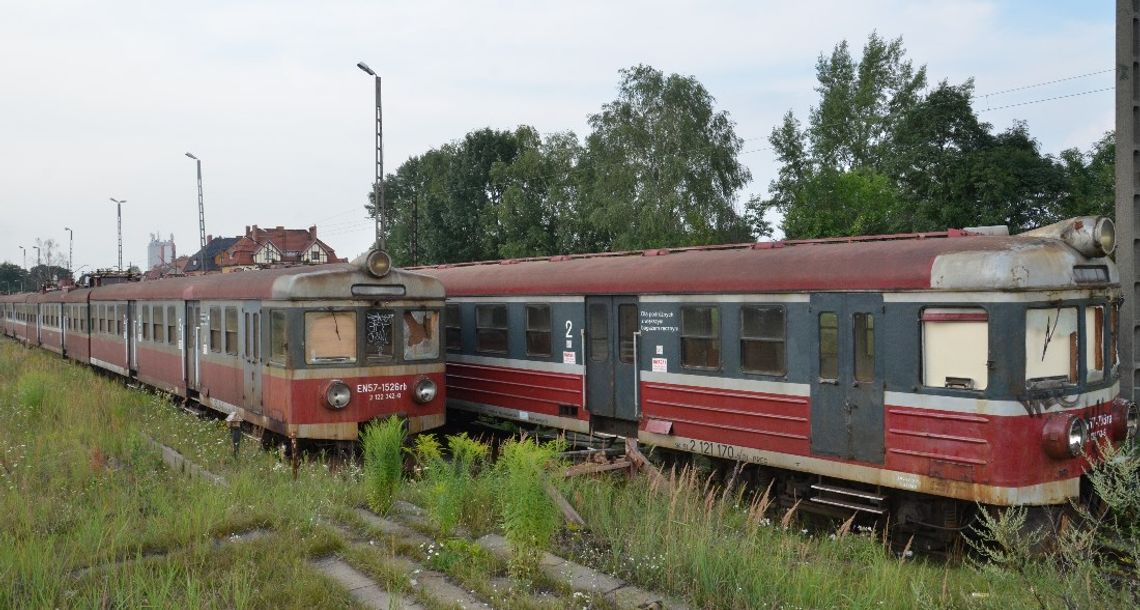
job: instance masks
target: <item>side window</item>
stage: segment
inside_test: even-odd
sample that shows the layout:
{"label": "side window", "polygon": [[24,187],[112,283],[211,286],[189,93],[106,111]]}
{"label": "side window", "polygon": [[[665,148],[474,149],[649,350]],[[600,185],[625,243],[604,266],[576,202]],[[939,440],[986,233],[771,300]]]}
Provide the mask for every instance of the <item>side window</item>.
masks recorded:
{"label": "side window", "polygon": [[1084,342],[1086,357],[1087,381],[1091,382],[1103,380],[1105,373],[1105,339],[1104,330],[1105,324],[1104,305],[1085,307],[1085,325],[1086,333]]}
{"label": "side window", "polygon": [[114,309],[115,315],[115,321],[116,335],[120,337],[124,337],[124,328],[126,313],[126,305],[115,305]]}
{"label": "side window", "polygon": [[681,312],[681,365],[686,368],[707,369],[716,369],[720,367],[720,317],[718,308],[710,306],[685,306]]}
{"label": "side window", "polygon": [[1026,313],[1025,341],[1026,357],[1025,377],[1027,381],[1071,383],[1077,383],[1078,356],[1077,351],[1077,309],[1073,307],[1053,307],[1055,308],[1029,309]]}
{"label": "side window", "polygon": [[1118,343],[1117,343],[1119,328],[1119,311],[1120,307],[1119,303],[1114,303],[1109,310],[1110,317],[1109,322],[1109,364],[1114,370],[1119,362]]}
{"label": "side window", "polygon": [[874,315],[869,313],[855,313],[853,319],[854,377],[856,381],[874,381],[875,375]]}
{"label": "side window", "polygon": [[97,331],[100,333],[106,333],[106,324],[105,305],[95,305],[95,315],[97,319]]}
{"label": "side window", "polygon": [[602,303],[591,303],[588,310],[588,321],[589,357],[591,362],[607,362],[609,355],[609,305]]}
{"label": "side window", "polygon": [[925,308],[920,317],[922,327],[922,373],[923,385],[930,387],[982,390],[988,386],[988,360],[989,356],[988,335],[988,315],[986,310],[978,308]]}
{"label": "side window", "polygon": [[177,310],[175,306],[168,306],[166,310],[167,338],[167,343],[173,345],[177,345],[178,340],[177,333]]}
{"label": "side window", "polygon": [[785,338],[786,329],[785,320],[785,308],[778,306],[744,306],[741,310],[741,367],[744,372],[772,375],[783,375],[787,374],[786,361]]}
{"label": "side window", "polygon": [[287,363],[287,349],[286,316],[284,311],[274,310],[270,312],[270,352],[269,361],[283,365]]}
{"label": "side window", "polygon": [[237,338],[238,332],[238,317],[236,307],[225,307],[225,353],[229,355],[237,355],[238,351],[238,342]]}
{"label": "side window", "polygon": [[260,313],[258,312],[253,314],[253,321],[252,328],[247,328],[247,333],[252,334],[253,338],[252,342],[253,346],[252,357],[256,362],[260,362],[261,356],[261,336]]}
{"label": "side window", "polygon": [[242,356],[246,358],[250,357],[252,352],[251,345],[252,334],[251,323],[251,314],[248,312],[244,312],[243,319],[244,324],[243,347]]}
{"label": "side window", "polygon": [[527,304],[526,309],[526,353],[530,356],[551,356],[551,309],[549,305],[543,304]]}
{"label": "side window", "polygon": [[304,316],[305,322],[305,361],[311,364],[352,363],[356,361],[357,345],[357,320],[355,311],[307,311]]}
{"label": "side window", "polygon": [[209,310],[209,350],[214,353],[221,353],[222,347],[222,311],[220,307],[211,307]]}
{"label": "side window", "polygon": [[394,356],[393,322],[395,315],[395,311],[390,309],[369,309],[365,315],[365,356],[369,361],[386,360],[391,360]]}
{"label": "side window", "polygon": [[819,376],[821,380],[838,380],[838,315],[834,312],[821,312],[819,316]]}
{"label": "side window", "polygon": [[403,332],[404,352],[403,356],[405,360],[420,360],[436,358],[439,356],[439,342],[438,331],[439,317],[437,311],[425,310],[410,310],[403,313]]}
{"label": "side window", "polygon": [[476,351],[490,353],[504,354],[508,352],[508,317],[506,305],[477,305],[476,310]]}
{"label": "side window", "polygon": [[445,342],[447,350],[451,350],[458,351],[462,349],[462,336],[461,332],[462,320],[460,304],[449,304],[445,306]]}
{"label": "side window", "polygon": [[158,305],[153,307],[152,316],[152,334],[153,340],[157,343],[165,343],[165,335],[164,306]]}

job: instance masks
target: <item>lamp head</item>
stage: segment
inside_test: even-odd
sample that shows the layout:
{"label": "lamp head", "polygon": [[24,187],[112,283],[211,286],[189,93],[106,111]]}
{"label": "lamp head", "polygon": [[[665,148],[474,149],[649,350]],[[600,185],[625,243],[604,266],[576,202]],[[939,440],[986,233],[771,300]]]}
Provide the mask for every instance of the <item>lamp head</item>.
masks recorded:
{"label": "lamp head", "polygon": [[375,72],[364,62],[358,62],[356,66],[368,74],[372,76],[376,76]]}

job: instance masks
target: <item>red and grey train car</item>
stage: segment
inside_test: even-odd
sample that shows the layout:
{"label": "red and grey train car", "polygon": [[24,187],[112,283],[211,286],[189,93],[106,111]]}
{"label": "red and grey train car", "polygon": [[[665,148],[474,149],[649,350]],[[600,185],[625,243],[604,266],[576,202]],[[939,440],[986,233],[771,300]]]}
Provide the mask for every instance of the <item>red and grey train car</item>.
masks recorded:
{"label": "red and grey train car", "polygon": [[389,268],[387,255],[376,251],[354,263],[293,267],[136,282],[113,276],[98,278],[94,287],[0,297],[0,318],[6,335],[196,402],[217,411],[237,415],[249,425],[287,437],[339,441],[355,440],[361,423],[395,414],[405,418],[412,433],[444,424],[443,364],[438,324],[443,306],[443,288],[434,278]]}
{"label": "red and grey train car", "polygon": [[437,266],[421,270],[440,279],[449,294],[445,317],[448,403],[451,408],[584,433],[602,431],[634,436],[654,446],[753,464],[766,477],[778,477],[783,490],[820,508],[891,511],[895,520],[953,526],[962,501],[992,505],[1061,505],[1081,494],[1081,478],[1097,440],[1121,441],[1136,436],[1137,407],[1119,395],[1116,340],[1120,282],[1110,255],[1115,244],[1111,220],[1084,217],[1014,237],[995,229],[846,239],[764,243]]}

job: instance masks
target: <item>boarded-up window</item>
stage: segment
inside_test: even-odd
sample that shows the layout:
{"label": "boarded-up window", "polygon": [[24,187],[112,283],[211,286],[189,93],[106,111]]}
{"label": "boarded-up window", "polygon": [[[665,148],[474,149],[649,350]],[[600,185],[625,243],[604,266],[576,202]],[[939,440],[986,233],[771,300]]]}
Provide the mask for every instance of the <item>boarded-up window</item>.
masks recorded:
{"label": "boarded-up window", "polygon": [[508,353],[508,318],[506,305],[477,305],[476,310],[476,350],[481,352],[496,353]]}
{"label": "boarded-up window", "polygon": [[785,309],[779,306],[744,306],[741,310],[741,369],[746,372],[773,375],[786,375],[785,332]]}
{"label": "boarded-up window", "polygon": [[547,357],[551,355],[551,309],[549,305],[541,304],[527,304],[526,309],[526,353],[530,356],[540,356]]}
{"label": "boarded-up window", "polygon": [[270,361],[279,364],[287,364],[287,335],[286,316],[284,311],[275,310],[270,312]]}
{"label": "boarded-up window", "polygon": [[1085,340],[1087,381],[1101,381],[1105,375],[1105,348],[1104,333],[1105,319],[1103,306],[1085,307]]}
{"label": "boarded-up window", "polygon": [[356,361],[357,343],[357,326],[356,313],[351,311],[310,311],[305,313],[305,347],[306,361],[311,364],[336,363],[352,363]]}
{"label": "boarded-up window", "polygon": [[367,359],[371,361],[381,361],[393,359],[394,355],[393,321],[395,317],[395,311],[390,309],[369,309],[365,315],[365,354]]}
{"label": "boarded-up window", "polygon": [[923,385],[930,387],[982,390],[988,387],[988,315],[986,309],[974,308],[925,308],[922,313]]}
{"label": "boarded-up window", "polygon": [[217,307],[213,307],[209,309],[209,348],[211,352],[217,353],[221,353],[222,349],[222,321],[221,308]]}
{"label": "boarded-up window", "polygon": [[410,310],[403,313],[404,349],[404,360],[420,360],[437,358],[439,354],[439,342],[438,329],[439,319],[438,312],[427,310]]}
{"label": "boarded-up window", "polygon": [[681,365],[686,368],[709,369],[716,369],[720,367],[720,330],[719,309],[711,306],[690,306],[681,308]]}
{"label": "boarded-up window", "polygon": [[838,380],[838,315],[834,312],[822,312],[819,316],[819,378],[826,380]]}
{"label": "boarded-up window", "polygon": [[1059,308],[1031,309],[1026,312],[1025,346],[1026,350],[1026,380],[1049,380],[1068,383],[1077,383],[1077,311],[1075,307],[1057,307]]}
{"label": "boarded-up window", "polygon": [[461,310],[459,304],[448,304],[445,309],[445,331],[446,349],[458,351],[462,349],[462,340],[461,329],[462,323]]}

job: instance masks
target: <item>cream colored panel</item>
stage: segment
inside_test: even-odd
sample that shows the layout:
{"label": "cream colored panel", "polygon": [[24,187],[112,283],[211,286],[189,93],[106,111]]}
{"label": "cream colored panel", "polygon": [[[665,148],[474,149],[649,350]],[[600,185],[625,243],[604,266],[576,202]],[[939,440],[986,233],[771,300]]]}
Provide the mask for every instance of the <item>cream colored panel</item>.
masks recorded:
{"label": "cream colored panel", "polygon": [[1063,377],[1071,382],[1075,382],[1071,375],[1076,356],[1071,349],[1072,338],[1077,332],[1077,310],[1073,307],[1061,308],[1033,309],[1027,310],[1025,343],[1026,349],[1026,380],[1050,377]]}
{"label": "cream colored panel", "polygon": [[985,389],[988,384],[988,323],[983,321],[925,321],[923,325],[923,357],[924,369],[923,373],[924,385],[932,387],[946,387],[947,377],[972,379],[974,389]]}
{"label": "cream colored panel", "polygon": [[311,363],[355,362],[357,347],[356,337],[357,325],[355,312],[334,311],[330,312],[305,312],[305,349],[306,361]]}
{"label": "cream colored panel", "polygon": [[1103,351],[1104,347],[1103,316],[1104,308],[1099,306],[1085,308],[1085,322],[1086,334],[1084,339],[1086,358],[1087,381],[1098,381],[1104,379],[1104,364]]}

